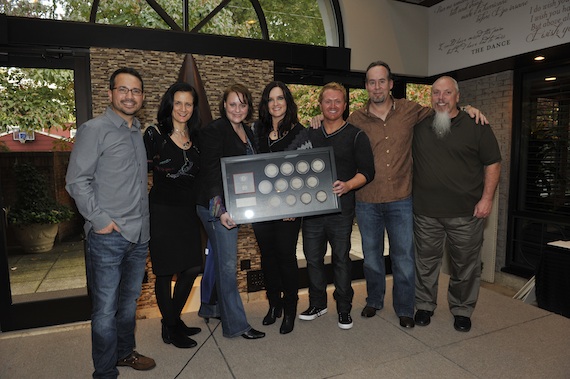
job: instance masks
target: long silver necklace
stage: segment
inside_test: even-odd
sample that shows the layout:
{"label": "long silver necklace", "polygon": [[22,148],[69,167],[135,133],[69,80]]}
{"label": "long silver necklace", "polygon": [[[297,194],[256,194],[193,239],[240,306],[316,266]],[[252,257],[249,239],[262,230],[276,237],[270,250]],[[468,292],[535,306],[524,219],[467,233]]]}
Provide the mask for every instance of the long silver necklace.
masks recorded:
{"label": "long silver necklace", "polygon": [[[173,131],[174,133],[178,133],[181,137],[182,138],[187,138],[187,128],[182,129],[184,130],[179,130],[173,127]],[[187,149],[190,147],[190,143],[189,138],[187,141],[182,143],[183,149]]]}

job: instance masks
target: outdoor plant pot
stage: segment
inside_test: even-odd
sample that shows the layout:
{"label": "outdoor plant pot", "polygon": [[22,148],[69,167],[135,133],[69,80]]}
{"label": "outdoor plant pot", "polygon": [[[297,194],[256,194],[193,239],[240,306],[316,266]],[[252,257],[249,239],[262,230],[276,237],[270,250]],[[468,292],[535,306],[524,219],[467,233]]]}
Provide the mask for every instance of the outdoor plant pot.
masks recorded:
{"label": "outdoor plant pot", "polygon": [[26,225],[13,225],[12,227],[16,236],[25,252],[28,253],[42,253],[51,251],[54,245],[55,238],[58,231],[58,224],[30,224]]}
{"label": "outdoor plant pot", "polygon": [[14,164],[14,175],[16,179],[17,202],[8,208],[7,218],[24,250],[31,253],[42,253],[52,250],[57,233],[59,223],[72,219],[73,213],[68,207],[58,204],[48,190],[48,182],[45,176],[37,170],[33,164],[23,162]]}

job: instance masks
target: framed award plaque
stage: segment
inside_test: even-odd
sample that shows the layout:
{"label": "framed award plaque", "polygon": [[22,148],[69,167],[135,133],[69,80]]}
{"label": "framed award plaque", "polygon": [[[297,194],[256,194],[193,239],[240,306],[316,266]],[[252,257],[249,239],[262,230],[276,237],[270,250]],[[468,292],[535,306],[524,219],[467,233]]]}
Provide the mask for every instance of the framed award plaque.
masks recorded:
{"label": "framed award plaque", "polygon": [[340,212],[340,202],[337,196],[332,192],[333,184],[337,177],[333,151],[332,147],[320,148],[221,158],[221,164],[226,208],[235,222],[239,224],[295,217]]}

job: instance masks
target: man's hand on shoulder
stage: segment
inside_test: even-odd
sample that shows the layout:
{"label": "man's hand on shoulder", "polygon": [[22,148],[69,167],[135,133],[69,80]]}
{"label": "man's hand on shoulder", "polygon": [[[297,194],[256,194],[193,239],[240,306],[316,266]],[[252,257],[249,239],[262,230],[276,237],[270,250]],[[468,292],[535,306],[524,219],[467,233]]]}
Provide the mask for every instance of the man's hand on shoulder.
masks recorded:
{"label": "man's hand on shoulder", "polygon": [[317,129],[321,127],[321,123],[325,117],[321,114],[318,115],[313,117],[310,121],[310,127],[314,129]]}
{"label": "man's hand on shoulder", "polygon": [[483,125],[484,124],[489,124],[489,123],[485,115],[478,109],[470,105],[466,105],[468,106],[463,107],[463,110],[469,114],[471,118],[475,118],[476,123]]}

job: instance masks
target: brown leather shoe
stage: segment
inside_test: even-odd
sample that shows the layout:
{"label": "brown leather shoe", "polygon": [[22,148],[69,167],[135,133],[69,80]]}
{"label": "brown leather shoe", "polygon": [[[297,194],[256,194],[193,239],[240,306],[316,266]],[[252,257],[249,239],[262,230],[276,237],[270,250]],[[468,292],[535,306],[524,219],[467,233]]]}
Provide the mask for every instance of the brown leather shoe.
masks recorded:
{"label": "brown leather shoe", "polygon": [[136,370],[149,370],[155,367],[156,365],[155,361],[152,358],[146,357],[136,351],[134,351],[126,357],[117,361],[117,366],[127,366],[132,368]]}

